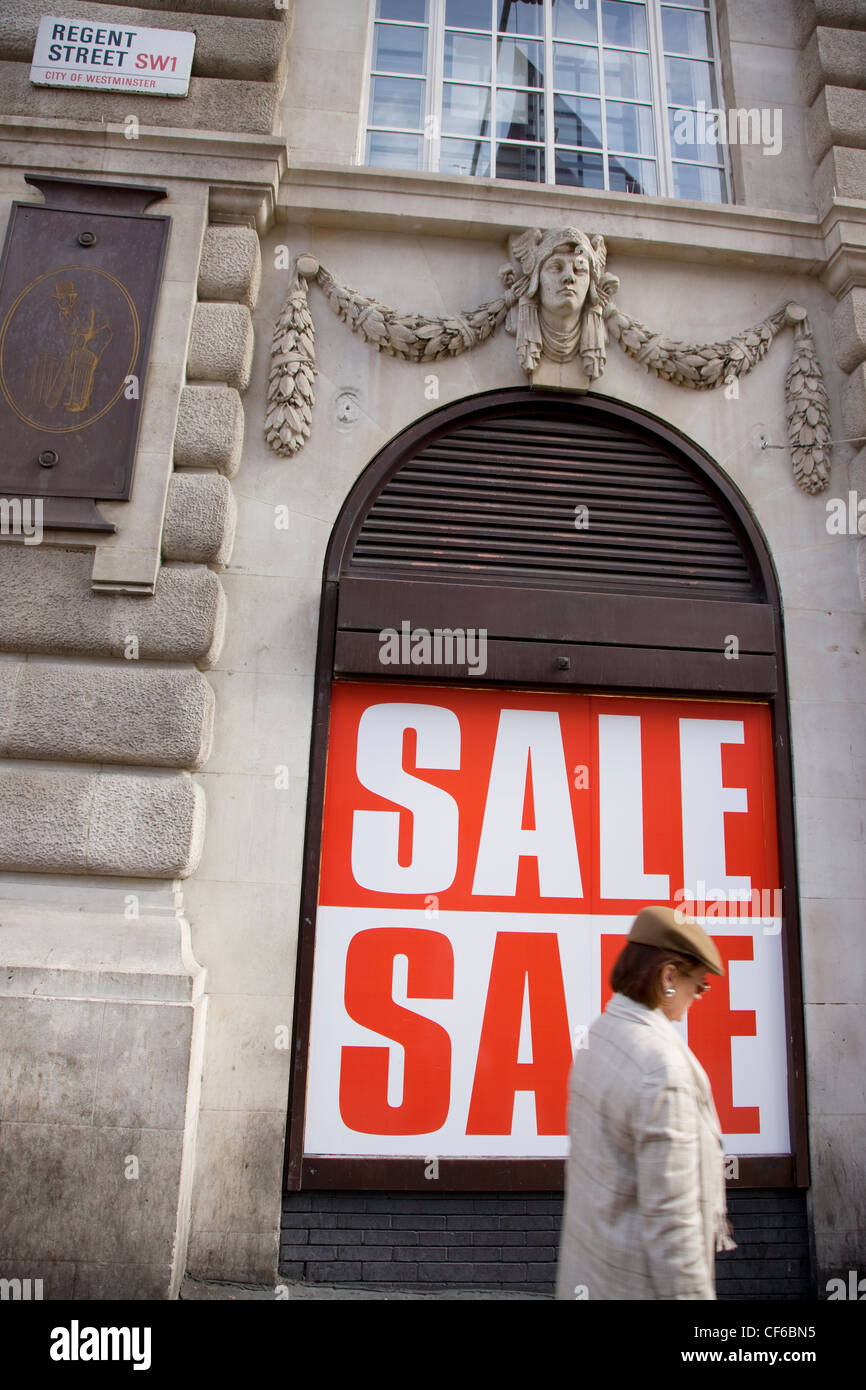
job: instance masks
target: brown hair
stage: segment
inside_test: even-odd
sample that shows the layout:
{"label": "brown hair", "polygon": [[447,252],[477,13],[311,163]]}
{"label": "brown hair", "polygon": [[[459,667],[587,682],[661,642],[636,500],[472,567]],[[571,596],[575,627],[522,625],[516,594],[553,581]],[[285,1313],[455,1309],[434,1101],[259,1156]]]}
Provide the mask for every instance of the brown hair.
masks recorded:
{"label": "brown hair", "polygon": [[651,1008],[657,1008],[661,993],[661,977],[664,967],[669,963],[673,964],[680,973],[687,974],[702,963],[698,960],[686,954],[662,950],[650,945],[628,941],[614,963],[609,979],[611,989]]}

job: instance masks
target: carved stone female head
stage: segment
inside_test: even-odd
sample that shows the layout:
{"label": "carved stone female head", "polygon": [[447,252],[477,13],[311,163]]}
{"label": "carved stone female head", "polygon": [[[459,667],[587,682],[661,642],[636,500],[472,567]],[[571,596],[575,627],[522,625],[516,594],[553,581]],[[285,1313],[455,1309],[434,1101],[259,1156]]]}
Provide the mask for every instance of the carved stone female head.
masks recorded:
{"label": "carved stone female head", "polygon": [[499,273],[516,300],[506,326],[516,335],[518,356],[528,373],[536,369],[543,354],[553,361],[565,362],[580,354],[587,374],[592,379],[602,374],[605,361],[605,335],[602,314],[611,292],[619,285],[615,278],[605,274],[606,249],[601,236],[588,237],[576,227],[549,230],[529,229],[510,241],[512,261]]}

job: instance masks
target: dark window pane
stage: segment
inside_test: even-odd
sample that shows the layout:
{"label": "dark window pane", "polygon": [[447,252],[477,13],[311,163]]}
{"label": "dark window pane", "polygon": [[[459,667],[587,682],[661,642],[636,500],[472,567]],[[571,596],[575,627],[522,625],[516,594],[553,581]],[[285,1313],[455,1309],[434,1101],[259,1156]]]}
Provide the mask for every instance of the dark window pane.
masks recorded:
{"label": "dark window pane", "polygon": [[553,37],[588,42],[597,42],[598,33],[597,26],[597,0],[587,0],[586,7],[578,7],[573,0],[553,0]]}
{"label": "dark window pane", "polygon": [[712,57],[712,51],[709,16],[705,13],[699,13],[662,7],[663,40],[665,52],[687,54],[696,57]]}
{"label": "dark window pane", "polygon": [[709,9],[709,0],[664,0],[667,5],[675,7],[684,7],[694,9]]}
{"label": "dark window pane", "polygon": [[652,116],[651,108],[616,102],[606,102],[606,113],[608,144],[610,149],[630,153],[654,155],[655,151]]}
{"label": "dark window pane", "polygon": [[717,106],[715,77],[710,63],[702,61],[674,58],[665,58],[667,85],[667,100],[672,105],[695,106],[700,102],[713,107]]}
{"label": "dark window pane", "polygon": [[554,87],[556,91],[576,91],[594,93],[599,92],[599,62],[597,49],[569,44],[555,43],[554,48]]}
{"label": "dark window pane", "polygon": [[652,195],[657,194],[657,176],[655,163],[651,161],[623,158],[611,155],[609,159],[610,177],[610,189],[613,191]]}
{"label": "dark window pane", "polygon": [[722,149],[725,142],[727,126],[726,113],[707,111],[694,112],[687,108],[669,108],[669,124],[673,156],[717,166],[722,163]]}
{"label": "dark window pane", "polygon": [[478,137],[490,134],[490,114],[491,96],[489,88],[462,86],[446,83],[443,90],[442,133],[446,134]]}
{"label": "dark window pane", "polygon": [[491,75],[491,40],[489,36],[480,36],[452,33],[445,33],[444,74],[446,79],[455,79],[459,81],[470,81],[489,82]]}
{"label": "dark window pane", "polygon": [[422,124],[422,110],[425,85],[423,81],[401,78],[373,77],[372,82],[373,89],[370,121],[370,125],[420,128]]}
{"label": "dark window pane", "polygon": [[651,88],[648,56],[641,54],[633,54],[615,50],[606,50],[604,59],[605,67],[605,90],[608,97],[647,101],[651,99]]}
{"label": "dark window pane", "polygon": [[418,170],[422,167],[422,138],[418,136],[373,131],[368,133],[366,160],[367,164],[386,168]]}
{"label": "dark window pane", "polygon": [[601,148],[602,144],[601,111],[601,101],[576,97],[557,95],[554,99],[554,123],[555,139],[558,144],[580,145]]}
{"label": "dark window pane", "polygon": [[673,162],[673,169],[675,196],[686,199],[716,203],[725,202],[727,197],[725,176],[723,170]]}
{"label": "dark window pane", "polygon": [[499,83],[517,86],[539,88],[543,86],[543,46],[539,41],[500,39],[497,42],[497,79]]}
{"label": "dark window pane", "polygon": [[373,63],[374,69],[389,72],[424,75],[427,29],[377,24],[375,28]]}
{"label": "dark window pane", "polygon": [[490,143],[485,141],[442,139],[440,149],[440,172],[458,175],[490,176]]}
{"label": "dark window pane", "polygon": [[445,21],[446,25],[460,28],[479,29],[491,31],[492,7],[491,0],[447,0]]}
{"label": "dark window pane", "polygon": [[498,178],[538,182],[544,182],[544,150],[529,146],[512,145],[499,143],[497,147],[496,160],[496,174]]}
{"label": "dark window pane", "polygon": [[498,18],[498,28],[500,32],[517,33],[533,36],[543,36],[543,6],[539,0],[496,0],[495,8]]}
{"label": "dark window pane", "polygon": [[646,13],[644,4],[622,3],[618,0],[603,0],[602,13],[604,43],[616,46],[641,49],[647,49]]}
{"label": "dark window pane", "polygon": [[428,0],[377,0],[376,18],[412,22],[426,22],[428,17]]}
{"label": "dark window pane", "polygon": [[539,94],[501,89],[497,93],[496,118],[496,133],[498,137],[517,140],[540,141],[544,139],[543,96]]}
{"label": "dark window pane", "polygon": [[556,149],[556,183],[566,185],[599,189],[604,188],[603,156]]}

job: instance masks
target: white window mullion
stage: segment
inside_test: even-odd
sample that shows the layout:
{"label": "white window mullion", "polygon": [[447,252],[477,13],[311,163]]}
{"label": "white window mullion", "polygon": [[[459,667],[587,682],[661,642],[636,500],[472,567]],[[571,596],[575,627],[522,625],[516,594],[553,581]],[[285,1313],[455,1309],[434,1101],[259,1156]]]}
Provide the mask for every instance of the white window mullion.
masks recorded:
{"label": "white window mullion", "polygon": [[433,171],[438,171],[440,159],[442,114],[444,87],[444,52],[445,0],[430,0],[428,23],[427,99],[425,109],[424,147],[425,151],[424,168]]}
{"label": "white window mullion", "polygon": [[545,146],[544,154],[545,164],[545,183],[555,184],[555,136],[554,103],[553,43],[552,32],[552,0],[544,0],[543,31],[544,77],[543,85]]}
{"label": "white window mullion", "polygon": [[670,197],[674,196],[672,157],[667,107],[667,90],[661,8],[660,0],[651,0],[647,7],[650,71],[653,100],[654,122],[656,126],[657,164],[658,189],[661,196]]}
{"label": "white window mullion", "polygon": [[603,32],[602,5],[602,0],[598,0],[596,9],[599,75],[599,85],[602,135],[603,172],[604,188],[608,192],[610,188],[609,161],[609,152],[606,113],[605,56]]}
{"label": "white window mullion", "polygon": [[[712,55],[712,64],[720,109],[727,115],[726,97],[723,86],[719,39],[715,0],[711,0],[709,8],[713,54]],[[730,150],[726,140],[722,146],[723,164],[725,183],[726,203],[733,203],[733,192],[732,165],[730,157]]]}
{"label": "white window mullion", "polygon": [[491,8],[491,91],[490,140],[490,162],[491,176],[496,178],[497,154],[497,135],[496,124],[497,102],[497,63],[498,27],[497,0],[490,0]]}
{"label": "white window mullion", "polygon": [[356,154],[356,161],[360,166],[366,163],[367,133],[372,87],[372,71],[376,0],[370,0],[368,11],[368,29],[365,52],[364,69],[366,79],[362,96]]}

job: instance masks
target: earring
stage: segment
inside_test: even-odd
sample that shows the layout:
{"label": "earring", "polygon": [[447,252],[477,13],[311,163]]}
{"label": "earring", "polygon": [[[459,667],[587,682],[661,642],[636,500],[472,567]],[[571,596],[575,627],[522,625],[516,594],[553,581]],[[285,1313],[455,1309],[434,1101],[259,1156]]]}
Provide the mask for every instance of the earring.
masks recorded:
{"label": "earring", "polygon": [[669,986],[664,992],[666,997],[672,997],[675,993],[675,989]]}

